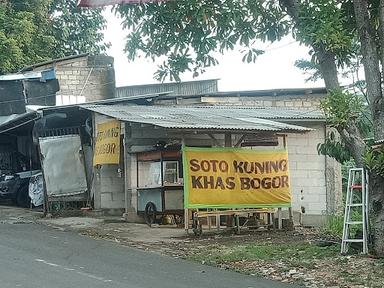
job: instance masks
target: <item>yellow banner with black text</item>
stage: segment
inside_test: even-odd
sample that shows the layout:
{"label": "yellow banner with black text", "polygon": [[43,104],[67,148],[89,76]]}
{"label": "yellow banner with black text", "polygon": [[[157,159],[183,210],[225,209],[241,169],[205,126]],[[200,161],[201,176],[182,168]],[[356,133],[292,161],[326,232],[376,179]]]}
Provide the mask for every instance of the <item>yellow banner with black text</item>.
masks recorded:
{"label": "yellow banner with black text", "polygon": [[119,164],[120,158],[120,130],[121,128],[120,121],[115,120],[100,124],[97,124],[97,132],[95,142],[94,152],[93,165],[108,164]]}
{"label": "yellow banner with black text", "polygon": [[207,148],[183,147],[183,154],[184,178],[184,204],[185,208],[246,208],[289,207],[291,203],[290,183],[288,161],[288,154],[287,150],[253,150],[241,148]]}

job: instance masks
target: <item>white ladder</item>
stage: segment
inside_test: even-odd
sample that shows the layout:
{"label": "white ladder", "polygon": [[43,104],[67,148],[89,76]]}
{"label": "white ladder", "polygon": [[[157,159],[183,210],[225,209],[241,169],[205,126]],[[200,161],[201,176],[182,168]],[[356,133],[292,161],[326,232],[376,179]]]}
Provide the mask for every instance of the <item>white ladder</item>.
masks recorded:
{"label": "white ladder", "polygon": [[[341,253],[343,254],[348,253],[349,243],[362,243],[362,253],[367,255],[368,251],[368,175],[366,171],[362,168],[354,168],[349,170],[348,186],[347,191],[344,218],[343,232],[341,248]],[[354,225],[362,225],[362,238],[355,239],[351,239],[350,232],[350,228]],[[351,220],[352,212],[351,214],[352,209],[357,209],[354,211],[358,211],[359,207],[361,207],[361,219],[355,220]],[[361,202],[355,202],[354,197],[361,195]]]}

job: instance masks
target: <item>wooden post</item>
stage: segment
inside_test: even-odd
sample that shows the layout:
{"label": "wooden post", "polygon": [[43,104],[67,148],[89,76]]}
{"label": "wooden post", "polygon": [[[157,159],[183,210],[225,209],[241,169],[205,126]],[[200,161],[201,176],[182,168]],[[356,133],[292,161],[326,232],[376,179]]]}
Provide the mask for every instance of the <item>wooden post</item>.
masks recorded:
{"label": "wooden post", "polygon": [[[220,216],[218,213],[216,216],[216,228],[218,232],[220,229]],[[214,210],[217,212],[217,209]]]}
{"label": "wooden post", "polygon": [[129,203],[128,204],[129,199],[128,194],[128,162],[127,143],[127,131],[125,123],[122,124],[124,124],[122,128],[124,129],[123,140],[123,148],[121,152],[123,153],[123,158],[124,164],[123,162],[124,172],[124,195],[125,209],[125,213],[124,218],[126,219],[128,211]]}
{"label": "wooden post", "polygon": [[281,230],[282,228],[282,208],[278,208],[278,229]]}
{"label": "wooden post", "polygon": [[38,138],[37,144],[39,156],[41,167],[42,176],[43,182],[43,190],[44,200],[43,204],[44,216],[47,216],[49,212],[49,206],[47,189],[46,182],[44,174],[43,161],[43,156],[41,152],[40,145],[40,139],[38,135],[37,136],[37,140]]}
{"label": "wooden post", "polygon": [[[224,134],[224,141],[225,147],[232,147],[232,134],[229,132],[228,132]],[[231,216],[227,215],[227,227],[229,227],[233,226],[233,220]]]}
{"label": "wooden post", "polygon": [[231,133],[225,133],[225,147],[232,147],[232,137]]}
{"label": "wooden post", "polygon": [[[189,233],[189,209],[185,207],[184,210],[184,228],[187,234]],[[182,147],[186,146],[185,145],[185,138],[183,134],[181,140]],[[185,176],[183,173],[183,180],[184,184],[186,180],[185,177]],[[184,196],[185,195],[184,192],[186,191],[183,191]],[[184,157],[183,154],[182,157]]]}
{"label": "wooden post", "polygon": [[240,234],[240,224],[239,217],[240,219],[239,215],[235,215],[236,227],[236,234]]}
{"label": "wooden post", "polygon": [[[292,229],[293,227],[293,216],[292,207],[290,207],[288,208],[289,220],[289,225],[290,225]],[[287,143],[286,136],[284,133],[283,138],[283,146],[286,150],[287,148]],[[280,226],[279,229],[281,229]]]}

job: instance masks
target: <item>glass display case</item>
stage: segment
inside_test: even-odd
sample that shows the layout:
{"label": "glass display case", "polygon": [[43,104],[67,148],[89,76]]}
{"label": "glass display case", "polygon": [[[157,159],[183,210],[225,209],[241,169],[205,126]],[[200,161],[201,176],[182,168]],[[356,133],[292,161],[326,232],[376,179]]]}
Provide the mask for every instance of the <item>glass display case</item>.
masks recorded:
{"label": "glass display case", "polygon": [[138,210],[138,212],[144,215],[146,222],[150,225],[156,222],[157,216],[169,214],[177,214],[181,215],[183,212],[183,183],[181,162],[181,151],[178,150],[166,151],[158,151],[139,153],[137,155]]}

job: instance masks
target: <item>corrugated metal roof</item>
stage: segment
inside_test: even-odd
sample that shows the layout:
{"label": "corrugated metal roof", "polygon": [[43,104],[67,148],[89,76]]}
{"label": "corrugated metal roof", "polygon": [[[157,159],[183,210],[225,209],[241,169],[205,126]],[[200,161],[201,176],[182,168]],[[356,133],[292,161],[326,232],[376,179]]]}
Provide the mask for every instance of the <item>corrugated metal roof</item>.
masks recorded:
{"label": "corrugated metal roof", "polygon": [[55,63],[78,58],[85,57],[89,55],[89,53],[82,53],[82,54],[66,56],[67,57],[58,58],[49,60],[31,65],[23,68],[21,71],[29,71],[41,66],[42,66]]}
{"label": "corrugated metal roof", "polygon": [[14,74],[0,75],[0,81],[6,81],[25,80],[33,80],[35,79],[43,81],[49,80],[56,79],[55,71],[52,69],[48,69],[43,71],[33,72],[20,73]]}
{"label": "corrugated metal roof", "polygon": [[[152,99],[170,93],[170,91],[167,92],[138,95],[119,98],[112,98],[106,99],[87,102],[85,103],[88,105],[104,105],[123,103],[124,104],[136,104],[137,100],[143,100],[147,103],[151,102]],[[52,110],[64,110],[68,108],[71,108],[78,107],[86,104],[67,104],[69,105],[52,106],[48,106],[42,107],[38,110],[47,110],[45,111]]]}
{"label": "corrugated metal roof", "polygon": [[261,131],[286,132],[307,132],[313,130],[308,128],[259,118],[255,116],[258,109],[247,109],[249,110],[234,108],[218,109],[215,107],[191,107],[169,106],[138,106],[116,105],[80,105],[80,107],[123,121],[153,125],[165,128],[186,129],[193,129],[202,130],[206,129],[215,130]]}
{"label": "corrugated metal roof", "polygon": [[4,116],[0,116],[0,126],[10,121],[11,121],[19,116],[19,114],[10,114],[12,115]]}
{"label": "corrugated metal roof", "polygon": [[9,118],[4,118],[0,120],[1,121],[0,126],[0,133],[4,133],[8,131],[19,127],[29,123],[35,120],[41,116],[36,112],[34,111],[31,112],[27,112],[22,114],[12,114],[14,115],[7,116],[5,116]]}
{"label": "corrugated metal roof", "polygon": [[142,94],[146,94],[168,92],[169,96],[178,97],[194,95],[200,95],[206,93],[214,93],[218,91],[218,79],[211,79],[209,80],[190,81],[184,82],[166,83],[162,83],[150,84],[119,87],[116,88],[116,97],[125,97],[137,95]]}

